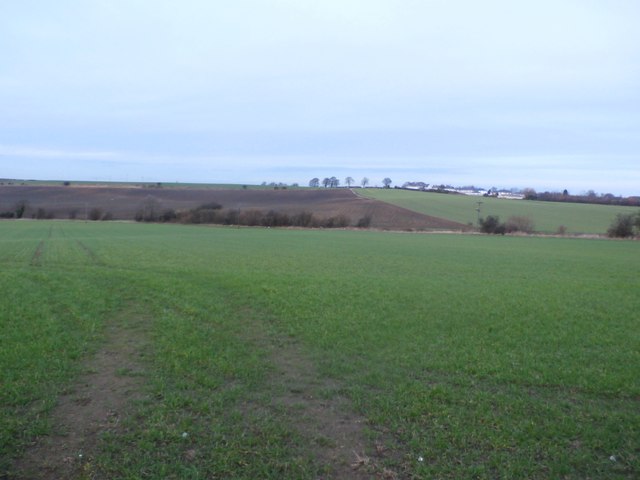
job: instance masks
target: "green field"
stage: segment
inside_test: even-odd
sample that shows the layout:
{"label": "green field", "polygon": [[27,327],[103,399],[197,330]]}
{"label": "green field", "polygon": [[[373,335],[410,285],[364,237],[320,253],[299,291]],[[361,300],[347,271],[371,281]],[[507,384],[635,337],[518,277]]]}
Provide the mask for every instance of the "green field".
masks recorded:
{"label": "green field", "polygon": [[640,211],[637,207],[531,201],[514,200],[458,195],[452,195],[394,189],[359,189],[355,191],[360,195],[397,205],[413,211],[462,223],[477,225],[478,214],[477,210],[479,200],[481,203],[481,217],[485,218],[489,215],[499,216],[503,222],[512,216],[532,217],[537,232],[554,233],[558,231],[560,226],[564,226],[568,234],[604,234],[618,213],[634,213]]}
{"label": "green field", "polygon": [[[93,355],[119,346],[112,338],[127,338],[139,348],[139,370],[120,369],[119,375],[136,377],[139,391],[117,425],[100,433],[95,449],[75,459],[77,478],[294,478],[638,478],[640,471],[640,243],[631,241],[308,230],[229,228],[96,222],[5,221],[0,223],[0,462],[0,478],[21,478],[15,463],[37,436],[56,435],[55,406],[61,395],[73,394],[78,377],[87,373]],[[356,424],[342,439],[332,436],[332,427]],[[347,460],[333,456],[345,444]]]}

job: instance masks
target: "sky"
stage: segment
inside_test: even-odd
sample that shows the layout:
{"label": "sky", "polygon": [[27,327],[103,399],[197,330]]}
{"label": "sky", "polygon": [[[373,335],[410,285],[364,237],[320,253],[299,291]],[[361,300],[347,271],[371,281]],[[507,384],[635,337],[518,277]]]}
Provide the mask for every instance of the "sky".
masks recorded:
{"label": "sky", "polygon": [[368,178],[373,187],[389,176],[397,186],[407,181],[505,188],[526,188],[640,196],[640,0],[145,0],[8,0],[0,2],[0,178],[150,182],[260,183],[264,181],[307,184],[312,177]]}

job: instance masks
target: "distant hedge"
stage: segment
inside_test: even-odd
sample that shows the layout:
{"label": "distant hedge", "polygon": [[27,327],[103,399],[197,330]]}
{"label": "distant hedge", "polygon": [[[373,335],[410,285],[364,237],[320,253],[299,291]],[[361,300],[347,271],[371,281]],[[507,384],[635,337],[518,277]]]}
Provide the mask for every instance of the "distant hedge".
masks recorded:
{"label": "distant hedge", "polygon": [[486,219],[480,219],[479,222],[481,232],[489,234],[500,234],[520,232],[527,233],[532,233],[534,230],[534,224],[531,218],[523,216],[510,216],[506,223],[501,223],[498,216],[489,215]]}
{"label": "distant hedge", "polygon": [[[294,214],[290,214],[271,210],[249,209],[245,210],[235,209],[225,209],[219,204],[215,202],[209,202],[193,209],[177,212],[171,209],[150,208],[147,203],[135,216],[135,221],[154,222],[176,222],[186,224],[208,224],[276,227],[336,228],[343,228],[352,225],[351,220],[348,216],[341,214],[333,216],[320,218],[310,212],[302,211]],[[371,217],[367,216],[358,220],[355,225],[361,228],[367,228],[371,222]]]}

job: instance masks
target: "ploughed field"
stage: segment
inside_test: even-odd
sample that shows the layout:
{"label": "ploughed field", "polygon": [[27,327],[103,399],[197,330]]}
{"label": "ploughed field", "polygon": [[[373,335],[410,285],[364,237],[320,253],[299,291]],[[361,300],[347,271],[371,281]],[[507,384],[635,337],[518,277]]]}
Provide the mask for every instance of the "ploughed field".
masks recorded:
{"label": "ploughed field", "polygon": [[0,478],[291,478],[606,478],[640,477],[640,276],[639,242],[560,238],[406,234],[360,230],[307,230],[212,227],[111,222],[0,221]]}
{"label": "ploughed field", "polygon": [[360,198],[348,189],[270,189],[255,187],[244,189],[221,188],[175,187],[150,188],[119,186],[115,187],[95,186],[62,186],[42,185],[38,186],[4,185],[0,187],[0,212],[10,211],[20,202],[27,201],[26,217],[36,216],[39,208],[46,214],[51,212],[56,219],[84,219],[95,208],[115,219],[131,220],[152,200],[159,211],[169,209],[186,211],[214,201],[226,209],[274,211],[291,215],[308,212],[321,219],[341,215],[348,217],[350,225],[355,225],[364,217],[371,217],[370,227],[383,229],[464,230],[469,226],[454,221],[427,215],[373,199]]}

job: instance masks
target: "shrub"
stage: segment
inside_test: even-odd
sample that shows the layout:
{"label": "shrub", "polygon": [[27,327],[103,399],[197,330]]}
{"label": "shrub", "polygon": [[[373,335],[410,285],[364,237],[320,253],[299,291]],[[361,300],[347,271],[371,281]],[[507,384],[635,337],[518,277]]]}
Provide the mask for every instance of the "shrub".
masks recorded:
{"label": "shrub", "polygon": [[48,211],[45,209],[41,207],[39,207],[36,211],[34,215],[34,218],[39,219],[52,219],[54,218],[54,214],[52,211]]}
{"label": "shrub", "polygon": [[102,217],[102,211],[100,208],[94,207],[89,211],[88,215],[88,219],[93,221],[97,221],[101,219]]}
{"label": "shrub", "polygon": [[[222,223],[226,225],[238,225],[239,220],[240,216],[240,211],[235,209],[231,209],[226,212],[222,218],[223,218]],[[213,223],[220,223],[220,221],[216,222],[210,222]]]}
{"label": "shrub", "polygon": [[320,226],[327,228],[340,228],[347,227],[350,223],[350,219],[346,216],[341,214],[336,216],[326,218],[321,222]]}
{"label": "shrub", "polygon": [[177,214],[174,209],[165,209],[160,216],[160,221],[165,222],[172,222],[176,220],[177,218]]}
{"label": "shrub", "polygon": [[291,224],[294,226],[305,227],[309,227],[313,225],[314,221],[313,214],[309,212],[303,211],[291,217]]}
{"label": "shrub", "polygon": [[28,208],[28,203],[26,200],[22,200],[17,203],[16,204],[14,208],[14,214],[15,218],[22,218],[25,214]]}
{"label": "shrub", "polygon": [[362,217],[361,217],[355,225],[359,228],[368,228],[370,225],[372,220],[372,216],[370,215],[366,215]]}
{"label": "shrub", "polygon": [[530,217],[522,216],[510,216],[505,224],[505,231],[508,233],[517,232],[532,233],[534,230],[534,225],[533,221]]}
{"label": "shrub", "polygon": [[240,214],[239,223],[243,225],[253,226],[257,226],[261,224],[261,221],[263,216],[263,212],[259,210],[252,209],[243,212]]}
{"label": "shrub", "polygon": [[335,218],[335,224],[337,228],[343,228],[349,226],[351,222],[350,223],[350,218],[345,215],[341,214],[336,217]]}
{"label": "shrub", "polygon": [[635,214],[618,214],[607,231],[608,237],[626,238],[634,235],[634,227],[639,226],[640,222]]}
{"label": "shrub", "polygon": [[262,219],[262,225],[267,227],[290,226],[291,224],[290,218],[287,214],[278,212],[274,210],[270,210]]}
{"label": "shrub", "polygon": [[489,215],[486,219],[481,219],[479,220],[481,232],[489,234],[500,234],[504,235],[506,232],[506,228],[505,224],[501,223],[498,216],[493,216]]}
{"label": "shrub", "polygon": [[223,215],[219,212],[219,208],[198,208],[192,212],[192,223],[223,223]]}

